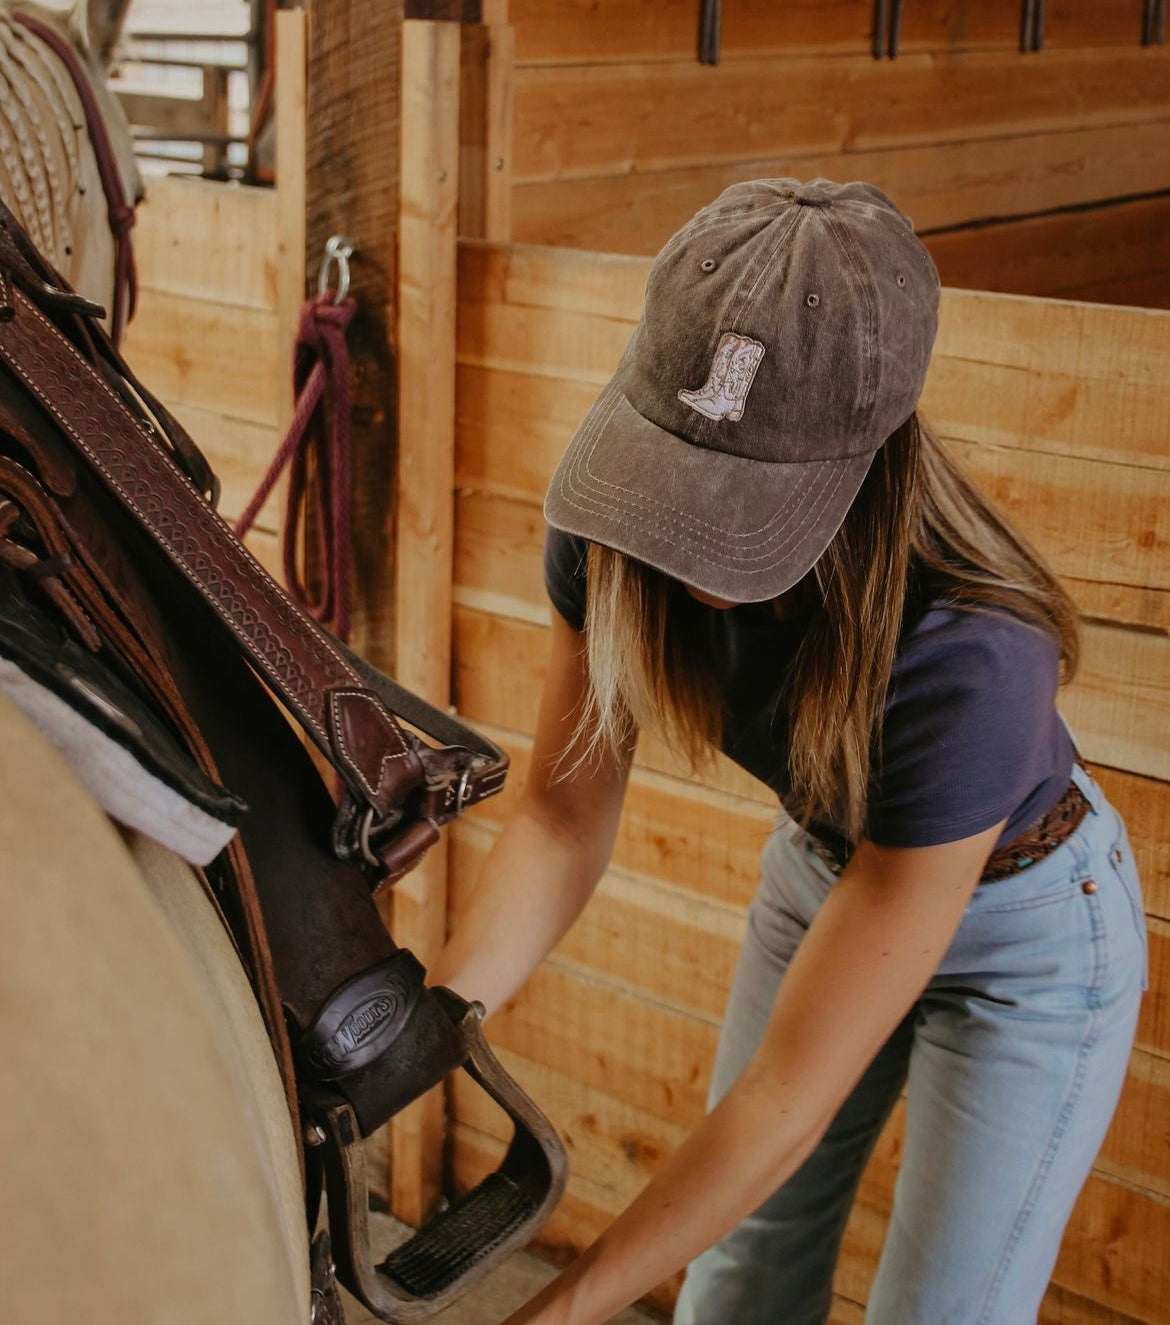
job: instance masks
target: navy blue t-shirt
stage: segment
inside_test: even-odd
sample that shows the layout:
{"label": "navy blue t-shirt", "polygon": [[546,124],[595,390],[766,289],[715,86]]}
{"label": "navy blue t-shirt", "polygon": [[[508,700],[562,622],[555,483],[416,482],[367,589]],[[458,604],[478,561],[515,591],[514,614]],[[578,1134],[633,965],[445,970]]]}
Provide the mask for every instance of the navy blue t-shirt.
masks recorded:
{"label": "navy blue t-shirt", "polygon": [[[1074,754],[1071,738],[1054,708],[1060,666],[1056,639],[1002,612],[960,610],[932,603],[906,628],[892,671],[877,762],[868,799],[865,835],[879,845],[905,847],[932,845],[971,836],[1007,818],[998,846],[1010,841],[1058,801],[1069,783]],[[775,790],[782,804],[789,792],[786,707],[780,700],[786,672],[805,628],[806,619],[778,620],[765,603],[708,612],[712,651],[724,705],[723,750],[732,760]],[[545,581],[553,605],[576,630],[584,628],[586,540],[549,528],[545,545]],[[833,825],[814,822],[810,827],[844,856],[845,839]]]}

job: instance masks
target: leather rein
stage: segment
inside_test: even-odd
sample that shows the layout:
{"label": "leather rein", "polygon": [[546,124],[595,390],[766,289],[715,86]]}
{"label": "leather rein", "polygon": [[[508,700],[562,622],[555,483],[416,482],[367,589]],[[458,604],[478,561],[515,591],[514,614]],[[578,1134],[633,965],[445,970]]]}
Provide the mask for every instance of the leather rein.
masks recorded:
{"label": "leather rein", "polygon": [[16,11],[11,18],[37,36],[59,59],[67,71],[83,106],[88,134],[95,157],[107,206],[107,217],[115,248],[114,294],[110,336],[116,346],[120,345],[128,320],[134,316],[137,300],[137,275],[131,234],[135,219],[134,205],[129,202],[110,135],[86,69],[71,43],[53,28],[28,13]]}

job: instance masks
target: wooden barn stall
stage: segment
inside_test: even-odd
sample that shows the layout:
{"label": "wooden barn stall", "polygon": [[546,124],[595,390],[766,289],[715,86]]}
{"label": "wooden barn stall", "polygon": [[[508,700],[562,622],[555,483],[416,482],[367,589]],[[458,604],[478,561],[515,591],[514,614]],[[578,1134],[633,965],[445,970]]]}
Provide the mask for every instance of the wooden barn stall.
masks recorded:
{"label": "wooden barn stall", "polygon": [[[1170,313],[947,289],[923,412],[959,458],[1055,565],[1084,611],[1084,660],[1061,704],[1098,778],[1129,824],[1151,919],[1151,983],[1121,1107],[1069,1228],[1044,1323],[1164,1320],[1170,1221],[1170,1002],[1170,391]],[[558,1250],[579,1250],[630,1200],[701,1114],[718,1028],[762,846],[777,807],[767,790],[722,758],[714,775],[695,781],[661,743],[646,739],[639,749],[615,856],[593,903],[534,979],[489,1025],[505,1062],[553,1117],[568,1139],[573,1166],[568,1195],[544,1236]],[[451,907],[456,918],[523,779],[539,695],[549,613],[540,567],[543,490],[569,435],[612,370],[640,312],[646,259],[522,246],[464,243],[460,249],[454,621],[455,695],[458,709],[514,752],[513,791],[456,827],[452,856]],[[900,1111],[883,1134],[849,1227],[838,1279],[837,1325],[859,1323],[890,1207],[901,1134]],[[498,1155],[503,1137],[473,1094],[456,1085],[453,1103],[454,1175],[463,1187]]]}
{"label": "wooden barn stall", "polygon": [[[1048,50],[1022,55],[1015,47],[1018,5],[909,5],[897,59],[874,60],[868,46],[869,4],[786,6],[727,0],[722,65],[695,63],[696,6],[484,0],[482,24],[453,21],[462,6],[334,0],[327,25],[309,7],[307,120],[284,65],[305,32],[300,15],[283,15],[281,166],[276,191],[155,194],[156,217],[175,213],[143,247],[144,305],[131,360],[179,408],[224,474],[229,515],[275,446],[286,365],[306,268],[313,271],[324,235],[343,227],[358,244],[356,349],[359,645],[403,680],[443,703],[447,697],[514,754],[512,790],[449,833],[449,850],[402,884],[392,906],[395,936],[426,958],[474,886],[477,869],[523,780],[550,614],[540,576],[541,498],[555,460],[614,364],[640,310],[644,255],[727,182],[764,173],[870,178],[887,188],[918,222],[951,284],[1168,305],[1165,195],[1170,190],[1170,67],[1165,47],[1138,45],[1138,18],[1103,0],[1049,5]],[[949,289],[925,406],[926,417],[1051,559],[1085,613],[1085,661],[1064,708],[1108,793],[1126,815],[1142,871],[1151,931],[1151,983],[1120,1111],[1072,1222],[1042,1320],[1048,1325],[1164,1320],[1170,1277],[1170,313]],[[571,1190],[542,1240],[562,1255],[588,1243],[701,1115],[708,1071],[757,859],[775,804],[743,773],[725,761],[696,782],[660,744],[640,750],[613,865],[597,900],[522,994],[488,1028],[505,1061],[553,1117],[571,1144]],[[495,1160],[500,1123],[457,1085],[449,1101],[445,1171],[442,1102],[432,1097],[396,1127],[391,1191],[396,1210],[419,1220],[444,1186],[462,1188]],[[891,1202],[901,1118],[886,1130],[854,1211],[838,1279],[836,1325],[858,1325]],[[234,249],[247,226],[251,274],[232,279]],[[268,510],[255,546],[271,558],[278,512]],[[252,363],[252,389],[238,381],[240,363]]]}
{"label": "wooden barn stall", "polygon": [[696,61],[697,0],[566,0],[511,0],[515,129],[511,203],[514,240],[650,255],[696,210],[734,180],[773,175],[869,180],[890,193],[914,220],[948,285],[1163,307],[1170,302],[1170,48],[1142,44],[1142,7],[1109,0],[1054,0],[1046,6],[1042,50],[1021,54],[1018,0],[932,0],[906,6],[896,58],[873,58],[874,0],[723,1],[721,62],[712,68]]}

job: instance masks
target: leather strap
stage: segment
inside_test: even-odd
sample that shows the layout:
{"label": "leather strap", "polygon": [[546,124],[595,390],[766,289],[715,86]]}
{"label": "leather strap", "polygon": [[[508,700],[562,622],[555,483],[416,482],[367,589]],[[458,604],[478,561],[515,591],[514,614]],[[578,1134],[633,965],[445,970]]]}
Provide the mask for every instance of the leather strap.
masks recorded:
{"label": "leather strap", "polygon": [[[403,872],[400,834],[421,854],[434,838],[416,827],[422,821],[434,827],[501,789],[508,758],[496,747],[364,666],[355,667],[353,656],[290,601],[198,493],[148,424],[18,287],[11,294],[14,317],[0,325],[0,357],[84,455],[122,505],[134,515],[162,551],[200,593],[342,777],[350,795],[342,808],[334,844],[342,856],[362,862],[378,876]],[[411,708],[405,719],[462,740],[462,745],[433,751],[400,727],[382,695]]]}

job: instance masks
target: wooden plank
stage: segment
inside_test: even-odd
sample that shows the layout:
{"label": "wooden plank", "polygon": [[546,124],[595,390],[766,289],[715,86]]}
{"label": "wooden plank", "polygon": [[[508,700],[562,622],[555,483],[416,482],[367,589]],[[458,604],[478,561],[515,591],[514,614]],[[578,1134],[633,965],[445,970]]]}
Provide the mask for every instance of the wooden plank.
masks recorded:
{"label": "wooden plank", "polygon": [[[1155,917],[1147,917],[1149,939],[1149,989],[1143,999],[1135,1043],[1139,1047],[1162,1057],[1170,1056],[1170,921]],[[1146,890],[1148,910],[1150,891]],[[1144,886],[1148,877],[1142,875]]]}
{"label": "wooden plank", "polygon": [[274,426],[276,416],[276,391],[273,376],[277,319],[274,311],[217,304],[204,299],[145,290],[140,295],[138,314],[128,330],[123,352],[133,370],[167,406],[189,405],[261,425]]}
{"label": "wooden plank", "polygon": [[[457,189],[459,173],[460,28],[457,23],[410,19],[402,24],[401,164],[398,281],[398,476],[394,555],[395,583],[394,655],[398,682],[441,709],[449,703],[453,521]],[[397,1116],[393,1122],[392,1208],[416,1226],[430,1216],[441,1196],[444,1130],[443,1091],[435,1089]],[[393,915],[395,939],[427,965],[441,948],[446,936],[447,839],[444,835],[415,870],[394,889]]]}
{"label": "wooden plank", "polygon": [[[859,1200],[851,1217],[835,1287],[837,1291],[829,1325],[862,1325],[864,1311],[850,1294],[867,1297],[889,1216]],[[607,1191],[590,1183],[578,1170],[570,1175],[568,1192],[536,1242],[559,1263],[564,1263],[597,1238],[617,1212]],[[1129,1315],[1104,1306],[1055,1283],[1049,1289],[1038,1317],[1038,1325],[1134,1325],[1141,1321],[1157,1321],[1159,1317]],[[453,1160],[458,1190],[466,1191],[501,1160],[506,1143],[461,1123],[452,1128]],[[656,1289],[644,1301],[668,1312],[677,1296],[679,1277]]]}
{"label": "wooden plank", "polygon": [[[654,998],[686,1011],[717,1018],[723,1015],[744,928],[743,911],[653,878],[641,878],[623,870],[609,869],[592,901],[558,949],[570,961],[621,982],[636,996]],[[486,829],[461,828],[453,844],[451,882],[451,919],[457,923],[473,894],[478,874],[496,835]],[[657,867],[658,876],[670,873],[670,862]],[[709,892],[732,891],[715,883]]]}
{"label": "wooden plank", "polygon": [[633,324],[641,317],[644,284],[651,264],[644,259],[604,253],[566,251],[550,247],[465,241],[459,245],[459,284],[460,298],[459,357],[472,359],[486,338],[479,326],[480,306],[496,303],[512,303],[526,307],[592,314]]}
{"label": "wooden plank", "polygon": [[511,173],[514,72],[514,29],[502,24],[463,27],[462,34],[462,69],[460,103],[460,147],[459,234],[504,242],[511,238],[512,177]]}
{"label": "wooden plank", "polygon": [[152,181],[138,213],[134,232],[139,281],[143,289],[201,299],[228,306],[267,310],[276,308],[278,272],[277,226],[278,206],[276,191],[179,176],[165,176]]}
{"label": "wooden plank", "polygon": [[351,290],[359,309],[350,327],[353,471],[353,645],[373,662],[393,672],[393,536],[388,515],[394,509],[395,441],[394,385],[395,277],[397,260],[399,104],[401,0],[310,0],[309,25],[306,167],[306,269],[314,280],[329,235],[343,234],[355,245]]}
{"label": "wooden plank", "polygon": [[1004,138],[866,150],[816,151],[799,143],[783,154],[727,163],[718,162],[656,170],[648,177],[641,172],[577,179],[556,179],[518,183],[513,197],[513,236],[518,242],[564,246],[616,253],[654,255],[676,229],[729,186],[744,179],[786,177],[868,180],[890,194],[922,232],[1002,217],[1013,217],[1170,188],[1170,127],[1164,118],[1143,124],[1124,124],[1016,134]]}
{"label": "wooden plank", "polygon": [[1058,573],[1081,579],[1162,591],[1170,590],[1170,470],[1067,457],[1055,458],[1019,447],[950,441],[948,447],[977,484],[1042,553]]}
{"label": "wooden plank", "polygon": [[[1013,220],[922,236],[946,285],[1094,302],[1170,308],[1170,250],[1165,239],[1170,228],[1170,196],[1162,196]],[[1170,163],[1170,132],[1163,130],[1164,160]]]}
{"label": "wooden plank", "polygon": [[1170,750],[1165,737],[1170,728],[1170,637],[1101,623],[1085,623],[1082,632],[1082,657],[1076,680],[1062,692],[1059,706],[1077,736],[1082,753],[1095,762],[1170,782]]}
{"label": "wooden plank", "polygon": [[562,68],[522,68],[516,72],[515,181],[646,172],[736,160],[747,162],[806,150],[809,154],[1012,137],[1024,133],[1147,122],[1166,118],[1170,47],[1051,50],[1040,60],[1021,61],[1017,52],[911,54],[889,62],[866,57],[749,59],[712,68],[695,63],[631,64]]}
{"label": "wooden plank", "polygon": [[[697,20],[692,0],[573,0],[553,6],[542,0],[512,0],[511,13],[518,35],[518,57],[524,63],[594,64],[608,61],[693,59],[697,53]],[[870,53],[873,19],[871,0],[843,0],[829,5],[820,0],[791,0],[783,5],[771,0],[724,0],[721,51],[723,60],[748,58],[770,50],[779,53]],[[906,9],[899,46],[901,51],[986,48],[1017,49],[1021,14],[1016,0],[932,0]],[[1140,15],[1111,0],[1080,0],[1051,7],[1045,26],[1045,47],[1134,44],[1140,37]]]}
{"label": "wooden plank", "polygon": [[303,10],[278,10],[276,17],[276,48],[277,68],[275,97],[277,198],[279,202],[276,231],[278,264],[275,294],[278,320],[276,376],[278,425],[282,435],[286,432],[293,413],[292,359],[301,308],[307,293],[305,261],[307,212],[306,179],[307,37],[307,16]]}

